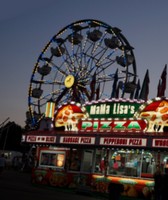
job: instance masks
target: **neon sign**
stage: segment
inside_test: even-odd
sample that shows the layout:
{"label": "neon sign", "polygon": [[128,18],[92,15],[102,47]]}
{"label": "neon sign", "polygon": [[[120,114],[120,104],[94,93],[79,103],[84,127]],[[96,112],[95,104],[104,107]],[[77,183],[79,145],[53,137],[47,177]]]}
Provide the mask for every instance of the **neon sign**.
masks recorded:
{"label": "neon sign", "polygon": [[90,118],[99,118],[97,119],[106,118],[120,118],[118,119],[125,118],[131,118],[135,115],[134,114],[139,108],[142,104],[142,102],[125,100],[123,99],[119,101],[112,99],[114,100],[102,101],[104,100],[100,101],[92,102],[85,105],[86,110],[89,115]]}
{"label": "neon sign", "polygon": [[143,120],[112,120],[114,119],[108,120],[102,120],[94,119],[96,120],[90,119],[92,120],[83,120],[79,122],[78,127],[81,131],[143,131],[146,127],[146,122]]}
{"label": "neon sign", "polygon": [[135,113],[134,117],[143,119],[147,121],[147,127],[146,132],[164,132],[164,127],[168,127],[168,99],[164,98],[156,98],[152,100],[150,100],[146,103],[144,105],[140,106],[139,110]]}

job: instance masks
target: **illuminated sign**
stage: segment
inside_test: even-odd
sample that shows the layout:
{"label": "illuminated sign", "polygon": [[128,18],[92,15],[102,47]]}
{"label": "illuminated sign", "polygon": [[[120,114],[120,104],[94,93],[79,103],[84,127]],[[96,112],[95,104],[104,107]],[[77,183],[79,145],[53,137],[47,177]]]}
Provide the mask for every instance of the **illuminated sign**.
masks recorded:
{"label": "illuminated sign", "polygon": [[54,114],[55,106],[55,102],[51,101],[48,101],[46,104],[45,117],[52,118],[53,118]]}
{"label": "illuminated sign", "polygon": [[143,120],[112,120],[114,119],[104,120],[93,119],[89,120],[83,120],[79,122],[78,127],[81,131],[143,131],[146,127],[146,122]]}
{"label": "illuminated sign", "polygon": [[61,137],[60,138],[60,143],[63,144],[95,144],[95,137],[79,137],[71,136],[73,137],[69,136],[65,136],[65,137],[63,136]]}
{"label": "illuminated sign", "polygon": [[168,99],[164,98],[156,98],[147,102],[135,100],[123,99],[108,99],[88,102],[82,106],[74,102],[62,105],[57,111],[55,115],[55,127],[60,127],[64,126],[64,131],[102,131],[106,132],[124,131],[133,131],[138,132],[136,131],[155,132],[164,132],[164,127],[168,125]]}
{"label": "illuminated sign", "polygon": [[84,119],[88,117],[86,113],[85,112],[85,108],[81,108],[79,103],[72,102],[61,106],[57,111],[55,114],[55,127],[64,127],[65,129],[65,131],[78,131],[78,127],[77,126],[80,119],[84,118]]}
{"label": "illuminated sign", "polygon": [[27,135],[26,140],[26,142],[33,143],[55,143],[56,141],[56,136],[41,136]]}
{"label": "illuminated sign", "polygon": [[100,140],[100,145],[115,146],[122,146],[122,145],[124,146],[145,147],[147,146],[147,139],[143,138],[128,138],[122,137],[124,138],[118,137],[101,137]]}
{"label": "illuminated sign", "polygon": [[97,119],[104,118],[120,118],[118,119],[125,118],[132,118],[134,114],[139,108],[142,104],[142,101],[139,102],[135,100],[133,101],[122,99],[116,100],[118,99],[113,99],[111,100],[102,100],[94,102],[89,103],[85,105],[86,110],[89,115],[90,118],[99,118]]}
{"label": "illuminated sign", "polygon": [[168,139],[153,139],[152,142],[152,147],[163,148],[167,147],[165,148],[167,148],[168,146]]}
{"label": "illuminated sign", "polygon": [[168,126],[168,99],[164,98],[156,98],[152,100],[150,100],[146,103],[141,106],[140,106],[139,110],[135,113],[134,117],[143,119],[147,121],[147,127],[146,132],[164,132],[164,127]]}

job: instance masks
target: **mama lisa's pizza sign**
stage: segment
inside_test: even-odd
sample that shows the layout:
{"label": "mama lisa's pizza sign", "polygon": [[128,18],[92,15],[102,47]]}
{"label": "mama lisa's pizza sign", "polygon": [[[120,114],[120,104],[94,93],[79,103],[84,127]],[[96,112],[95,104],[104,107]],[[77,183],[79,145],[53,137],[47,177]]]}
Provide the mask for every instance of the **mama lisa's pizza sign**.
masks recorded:
{"label": "mama lisa's pizza sign", "polygon": [[79,123],[79,129],[82,131],[96,131],[101,132],[124,131],[141,131],[145,129],[146,127],[146,123],[144,120],[138,119],[134,119],[134,115],[135,113],[139,108],[142,104],[142,101],[133,100],[119,99],[113,99],[109,100],[99,100],[99,101],[85,104],[85,107],[90,118],[86,119],[82,119]]}
{"label": "mama lisa's pizza sign", "polygon": [[129,131],[133,131],[162,132],[164,127],[164,126],[168,126],[168,100],[165,98],[156,98],[145,103],[144,101],[140,100],[141,101],[136,100],[122,99],[101,100],[89,102],[83,105],[73,102],[66,104],[62,105],[55,113],[55,127],[64,127],[65,131],[74,131],[97,132]]}

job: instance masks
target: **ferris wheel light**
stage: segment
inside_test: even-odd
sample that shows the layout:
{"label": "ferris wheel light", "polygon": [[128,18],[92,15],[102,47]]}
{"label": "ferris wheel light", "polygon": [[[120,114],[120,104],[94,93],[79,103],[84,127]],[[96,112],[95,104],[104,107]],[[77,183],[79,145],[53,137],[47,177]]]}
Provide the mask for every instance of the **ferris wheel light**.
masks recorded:
{"label": "ferris wheel light", "polygon": [[95,21],[89,21],[88,23],[91,27],[95,27],[100,26],[100,23],[99,23]]}

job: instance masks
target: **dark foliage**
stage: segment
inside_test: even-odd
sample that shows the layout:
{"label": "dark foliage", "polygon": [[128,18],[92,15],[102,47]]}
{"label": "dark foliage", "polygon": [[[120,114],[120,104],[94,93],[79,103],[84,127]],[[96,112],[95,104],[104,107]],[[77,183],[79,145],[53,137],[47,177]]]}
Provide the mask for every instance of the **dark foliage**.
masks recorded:
{"label": "dark foliage", "polygon": [[8,122],[6,125],[2,126],[1,125],[0,132],[0,149],[6,150],[19,151],[23,151],[24,149],[24,148],[21,144],[21,139],[23,131],[24,133],[24,129],[23,129],[18,125],[14,123],[16,122]]}

